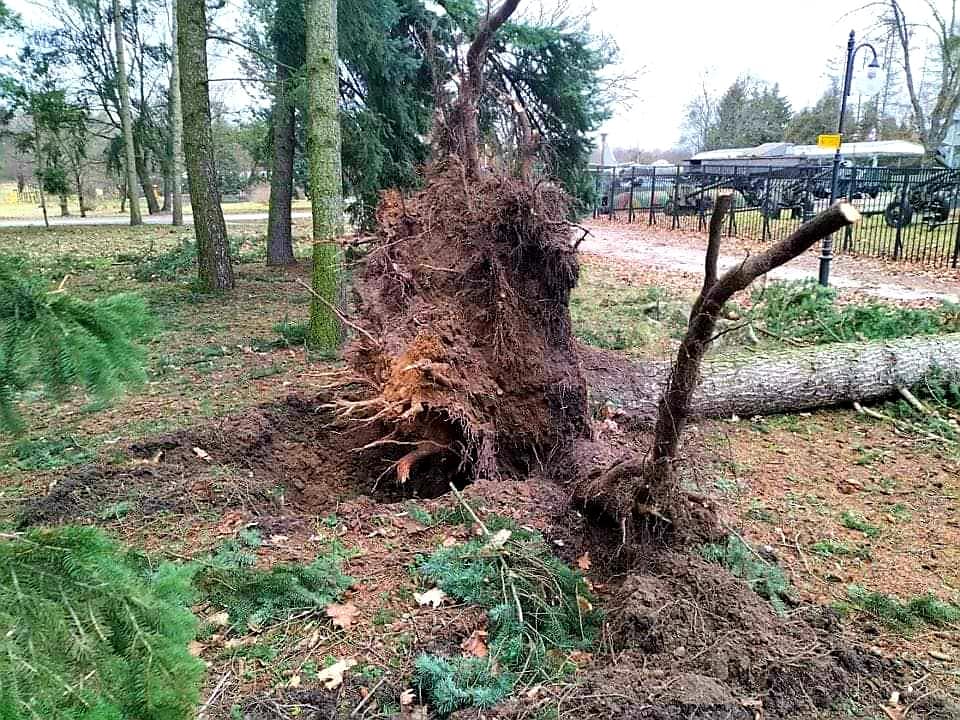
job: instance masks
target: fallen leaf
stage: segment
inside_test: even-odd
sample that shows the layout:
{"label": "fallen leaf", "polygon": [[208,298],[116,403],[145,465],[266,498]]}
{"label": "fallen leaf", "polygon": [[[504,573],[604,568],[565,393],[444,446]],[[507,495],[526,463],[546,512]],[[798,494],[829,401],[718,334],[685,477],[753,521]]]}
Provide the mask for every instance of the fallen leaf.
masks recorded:
{"label": "fallen leaf", "polygon": [[329,690],[334,689],[342,684],[344,673],[358,663],[352,657],[347,659],[339,661],[317,673],[316,679],[323,684],[325,688]]}
{"label": "fallen leaf", "polygon": [[327,616],[331,618],[333,626],[345,629],[349,628],[359,613],[359,609],[351,602],[344,604],[330,604],[325,609]]}
{"label": "fallen leaf", "polygon": [[582,612],[589,612],[593,610],[593,605],[584,597],[577,595],[577,602],[579,607]]}
{"label": "fallen leaf", "polygon": [[457,540],[452,536],[448,536],[443,539],[442,546],[446,548],[452,547],[457,544]]}
{"label": "fallen leaf", "polygon": [[487,543],[487,548],[498,549],[503,547],[513,534],[509,529],[502,529],[493,534]]}
{"label": "fallen leaf", "polygon": [[199,447],[193,447],[192,450],[195,455],[199,458],[205,460],[210,460],[210,455],[203,449]]}
{"label": "fallen leaf", "polygon": [[243,637],[241,638],[234,638],[227,640],[224,644],[225,649],[236,649],[255,643],[255,638],[249,637]]}
{"label": "fallen leaf", "polygon": [[188,651],[191,656],[196,657],[200,657],[207,646],[195,640],[188,643]]}
{"label": "fallen leaf", "polygon": [[401,706],[407,706],[412,705],[415,699],[416,695],[414,689],[407,689],[402,692],[399,698],[399,702]]}
{"label": "fallen leaf", "polygon": [[206,617],[205,622],[210,625],[222,627],[229,624],[229,613],[225,611],[222,611]]}
{"label": "fallen leaf", "polygon": [[589,553],[588,551],[581,556],[577,560],[577,565],[581,570],[586,571],[590,569],[592,564]]}
{"label": "fallen leaf", "polygon": [[461,647],[466,653],[474,656],[480,658],[488,656],[488,649],[485,640],[488,635],[487,631],[478,630],[473,631],[470,636],[462,642]]}
{"label": "fallen leaf", "polygon": [[423,606],[429,605],[435,608],[439,607],[446,598],[446,594],[439,588],[434,588],[423,593],[414,593],[414,598],[418,604],[418,605]]}
{"label": "fallen leaf", "polygon": [[247,520],[247,516],[246,512],[233,510],[225,513],[218,524],[216,530],[219,535],[233,534],[238,529],[246,525]]}
{"label": "fallen leaf", "polygon": [[575,650],[568,655],[567,659],[571,662],[579,666],[589,664],[593,658],[593,654],[580,650]]}
{"label": "fallen leaf", "polygon": [[292,675],[289,680],[286,684],[287,687],[295,688],[300,687],[301,683],[301,675]]}

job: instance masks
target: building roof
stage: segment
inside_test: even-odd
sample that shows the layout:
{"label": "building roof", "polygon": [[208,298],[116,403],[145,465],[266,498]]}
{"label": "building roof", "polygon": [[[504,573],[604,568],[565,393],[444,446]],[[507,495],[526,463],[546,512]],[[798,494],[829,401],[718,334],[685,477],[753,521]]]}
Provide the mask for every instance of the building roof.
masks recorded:
{"label": "building roof", "polygon": [[[835,151],[830,148],[822,148],[815,145],[797,145],[789,143],[768,143],[748,148],[734,148],[700,152],[689,159],[694,162],[712,162],[719,161],[791,158],[819,159],[832,157]],[[844,143],[841,147],[841,155],[845,157],[868,157],[882,155],[921,157],[925,154],[924,147],[920,144],[902,140],[859,142]]]}

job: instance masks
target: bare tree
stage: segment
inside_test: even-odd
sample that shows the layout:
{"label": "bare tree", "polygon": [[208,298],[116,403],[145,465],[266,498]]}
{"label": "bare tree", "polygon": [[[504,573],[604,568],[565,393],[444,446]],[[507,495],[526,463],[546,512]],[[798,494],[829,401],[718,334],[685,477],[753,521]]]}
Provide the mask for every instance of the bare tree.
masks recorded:
{"label": "bare tree", "polygon": [[[914,122],[921,141],[929,153],[935,153],[942,145],[960,107],[960,37],[958,33],[957,0],[950,0],[948,12],[944,13],[930,0],[926,2],[930,16],[923,22],[911,22],[906,16],[899,0],[890,0],[883,21],[892,31],[896,39]],[[920,50],[916,46],[917,41],[930,44],[937,67],[936,80],[929,99],[922,94],[913,55]]]}
{"label": "bare tree", "polygon": [[183,226],[182,189],[181,185],[184,162],[182,146],[183,130],[182,97],[181,99],[179,54],[176,50],[178,29],[177,10],[177,0],[171,0],[171,15],[172,43],[175,49],[171,54],[171,65],[170,88],[169,92],[172,152],[173,158],[171,178],[172,194],[172,226]]}
{"label": "bare tree", "polygon": [[708,146],[708,133],[715,123],[717,111],[717,100],[708,87],[708,72],[702,72],[700,79],[700,87],[697,94],[686,104],[682,140],[694,153],[703,151]]}
{"label": "bare tree", "polygon": [[116,47],[116,79],[119,90],[121,107],[120,111],[125,153],[125,167],[127,178],[127,187],[130,204],[129,210],[130,216],[130,224],[133,226],[143,224],[136,190],[137,186],[136,163],[128,82],[125,61],[124,41],[122,26],[122,15],[120,7],[120,0],[113,0],[114,28]]}

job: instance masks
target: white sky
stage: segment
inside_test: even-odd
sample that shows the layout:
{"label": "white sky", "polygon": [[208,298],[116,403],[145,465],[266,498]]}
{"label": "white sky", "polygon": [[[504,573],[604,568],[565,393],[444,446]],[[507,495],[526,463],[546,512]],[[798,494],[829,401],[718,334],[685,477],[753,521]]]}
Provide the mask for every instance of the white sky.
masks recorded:
{"label": "white sky", "polygon": [[[719,93],[744,72],[769,82],[779,82],[781,90],[796,110],[813,103],[824,91],[829,73],[842,65],[846,39],[851,28],[864,35],[872,23],[871,11],[862,9],[871,0],[727,0],[567,0],[571,10],[594,8],[588,17],[593,31],[611,36],[619,45],[624,72],[642,72],[633,84],[638,99],[630,106],[616,107],[616,115],[604,127],[614,147],[670,148],[679,141],[685,104],[699,90],[701,74],[708,72],[711,89]],[[236,77],[238,69],[226,59],[234,49],[211,43],[211,77]],[[31,24],[43,21],[42,0],[7,0],[8,5]],[[238,84],[216,86],[214,93],[238,108],[248,102]],[[900,0],[909,19],[925,17],[925,0]],[[220,13],[222,22],[238,12],[242,0],[227,0],[228,8]],[[552,4],[559,0],[523,0],[521,10]]]}
{"label": "white sky", "polygon": [[[631,108],[618,108],[616,116],[604,126],[614,147],[669,148],[678,142],[685,104],[699,90],[702,71],[708,70],[713,91],[722,91],[741,74],[748,73],[760,79],[779,83],[781,90],[796,110],[814,103],[826,88],[831,67],[842,67],[849,30],[865,33],[873,18],[868,11],[858,12],[869,0],[806,0],[800,2],[777,0],[731,0],[727,2],[703,0],[593,0],[595,9],[590,20],[592,29],[610,35],[619,45],[623,65],[628,69],[644,68],[644,72],[635,84],[640,100]],[[918,14],[922,0],[903,0],[904,12]]]}

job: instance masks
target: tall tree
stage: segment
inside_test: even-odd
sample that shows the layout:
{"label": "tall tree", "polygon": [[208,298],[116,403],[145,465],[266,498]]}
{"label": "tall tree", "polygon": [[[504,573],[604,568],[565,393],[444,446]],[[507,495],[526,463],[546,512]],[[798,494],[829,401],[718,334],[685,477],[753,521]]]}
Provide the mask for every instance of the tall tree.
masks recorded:
{"label": "tall tree", "polygon": [[338,111],[339,78],[337,44],[337,0],[306,0],[305,13],[307,97],[307,151],[313,224],[313,270],[312,281],[314,296],[311,306],[308,339],[313,346],[329,352],[336,349],[342,339],[340,322],[334,310],[339,294],[339,250],[334,239],[342,233],[343,218],[342,201],[341,139]]}
{"label": "tall tree", "polygon": [[206,45],[207,32],[205,0],[178,0],[177,6],[179,63],[181,72],[180,83],[184,109],[183,118],[184,133],[183,140],[197,247],[199,284],[204,290],[231,289],[235,284],[220,196],[218,175],[214,154],[208,86],[208,71]]}
{"label": "tall tree", "polygon": [[301,0],[277,0],[269,36],[276,63],[273,107],[271,116],[273,153],[271,168],[271,182],[267,237],[267,264],[272,265],[287,265],[295,262],[292,240],[291,216],[296,138],[296,116],[295,97],[297,86],[296,74],[304,63],[303,6]]}
{"label": "tall tree", "polygon": [[696,154],[705,150],[708,144],[710,131],[716,121],[717,100],[708,87],[706,72],[701,78],[701,86],[695,96],[686,104],[684,117],[682,143]]}
{"label": "tall tree", "polygon": [[142,224],[141,214],[136,190],[137,182],[135,152],[133,141],[133,129],[130,106],[129,90],[125,60],[124,41],[122,26],[122,16],[120,4],[120,0],[113,0],[113,18],[116,49],[116,84],[119,89],[120,103],[120,115],[123,138],[128,197],[129,203],[130,224],[134,226]]}
{"label": "tall tree", "polygon": [[171,55],[171,69],[169,99],[169,110],[171,130],[172,158],[171,188],[172,198],[172,226],[183,226],[182,189],[181,185],[184,161],[182,148],[183,138],[183,116],[180,83],[180,71],[178,45],[178,29],[177,10],[178,0],[171,0],[171,22],[173,51]]}
{"label": "tall tree", "polygon": [[[941,148],[960,107],[960,29],[957,0],[948,1],[946,12],[942,12],[933,1],[925,3],[929,14],[923,20],[909,21],[899,0],[890,0],[883,22],[894,34],[896,39],[913,117],[919,138],[928,152],[932,154]],[[932,72],[928,69],[918,81],[916,66],[916,55],[929,57],[935,68]],[[925,93],[921,87],[930,77],[933,84]],[[924,44],[918,49],[915,45],[918,41]]]}
{"label": "tall tree", "polygon": [[717,106],[714,124],[707,133],[707,149],[754,146],[762,143],[782,141],[791,113],[789,102],[780,94],[778,85],[767,85],[748,76],[744,76],[737,79],[721,97]]}

